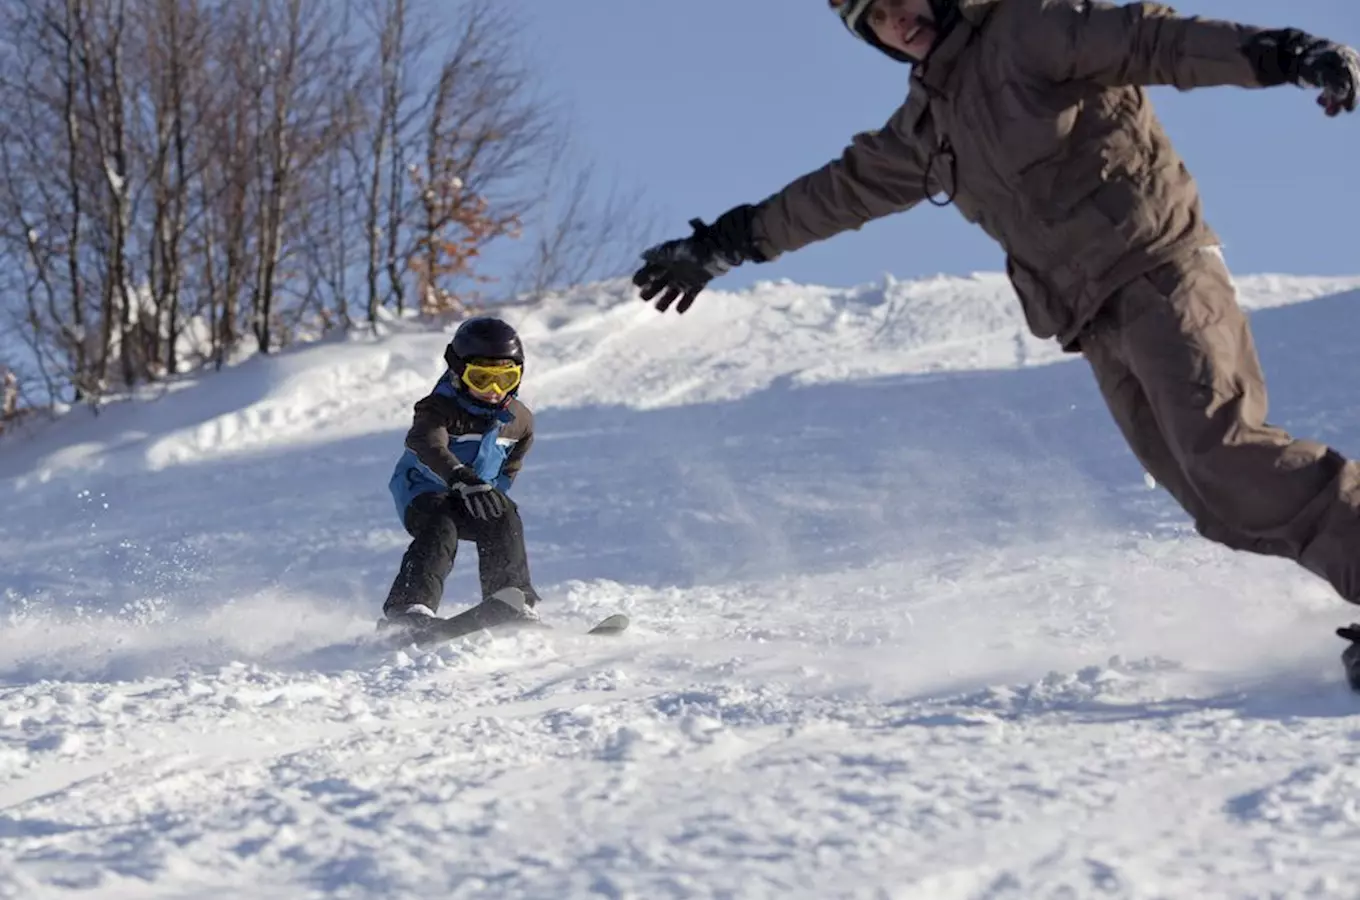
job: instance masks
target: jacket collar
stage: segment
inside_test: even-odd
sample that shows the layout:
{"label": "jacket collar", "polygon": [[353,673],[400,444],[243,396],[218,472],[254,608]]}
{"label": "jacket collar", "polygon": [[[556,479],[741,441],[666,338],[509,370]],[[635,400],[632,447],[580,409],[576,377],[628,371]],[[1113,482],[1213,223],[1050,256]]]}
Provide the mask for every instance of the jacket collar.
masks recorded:
{"label": "jacket collar", "polygon": [[454,397],[455,402],[466,411],[477,417],[493,419],[503,424],[514,421],[515,417],[508,407],[508,401],[506,406],[498,408],[481,404],[460,392],[455,392]]}

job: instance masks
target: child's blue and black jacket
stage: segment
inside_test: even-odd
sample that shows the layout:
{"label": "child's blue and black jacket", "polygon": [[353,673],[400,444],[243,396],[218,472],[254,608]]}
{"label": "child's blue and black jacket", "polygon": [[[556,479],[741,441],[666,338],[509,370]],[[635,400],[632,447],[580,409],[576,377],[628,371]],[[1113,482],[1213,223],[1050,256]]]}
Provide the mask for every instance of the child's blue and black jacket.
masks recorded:
{"label": "child's blue and black jacket", "polygon": [[533,415],[527,406],[514,397],[504,410],[495,411],[468,401],[453,388],[450,375],[446,372],[431,393],[415,403],[413,423],[405,438],[405,450],[397,462],[389,484],[399,518],[404,522],[407,507],[416,496],[429,492],[448,491],[450,483],[462,480],[453,476],[456,468],[471,467],[480,479],[506,493],[519,471],[533,441]]}

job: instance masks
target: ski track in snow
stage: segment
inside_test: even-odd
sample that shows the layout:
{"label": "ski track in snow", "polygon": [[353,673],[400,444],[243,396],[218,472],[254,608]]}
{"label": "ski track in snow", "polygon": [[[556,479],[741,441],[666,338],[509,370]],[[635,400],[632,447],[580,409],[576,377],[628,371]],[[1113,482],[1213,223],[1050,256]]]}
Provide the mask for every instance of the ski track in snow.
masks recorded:
{"label": "ski track in snow", "polygon": [[[385,488],[413,403],[436,378],[445,336],[399,324],[384,338],[349,338],[258,360],[92,416],[79,411],[0,445],[0,898],[678,897],[802,898],[1353,897],[1360,872],[1360,703],[1341,683],[1333,628],[1351,612],[1323,584],[1283,562],[1227,552],[1199,539],[1126,453],[1081,362],[1029,338],[999,275],[842,289],[779,283],[708,297],[683,318],[658,316],[616,284],[574,291],[508,315],[530,344],[526,400],[538,411],[539,440],[515,494],[525,511],[532,566],[557,632],[475,637],[427,651],[386,651],[366,639],[405,542]],[[1356,279],[1242,278],[1280,425],[1356,453]],[[475,590],[475,550],[465,546],[445,599],[456,610]],[[618,609],[635,623],[619,638],[585,638],[579,628]]]}

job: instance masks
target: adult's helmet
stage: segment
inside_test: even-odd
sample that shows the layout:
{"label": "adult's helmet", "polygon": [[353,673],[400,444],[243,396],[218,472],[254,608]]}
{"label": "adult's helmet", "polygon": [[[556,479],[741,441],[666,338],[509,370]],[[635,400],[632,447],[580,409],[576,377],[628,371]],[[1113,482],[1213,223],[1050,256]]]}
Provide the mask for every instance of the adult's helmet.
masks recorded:
{"label": "adult's helmet", "polygon": [[[919,61],[895,49],[885,45],[876,37],[866,14],[876,0],[829,0],[829,6],[839,17],[852,34],[899,62],[914,64]],[[957,0],[928,0],[936,30],[936,43],[940,40],[954,23],[959,13]]]}

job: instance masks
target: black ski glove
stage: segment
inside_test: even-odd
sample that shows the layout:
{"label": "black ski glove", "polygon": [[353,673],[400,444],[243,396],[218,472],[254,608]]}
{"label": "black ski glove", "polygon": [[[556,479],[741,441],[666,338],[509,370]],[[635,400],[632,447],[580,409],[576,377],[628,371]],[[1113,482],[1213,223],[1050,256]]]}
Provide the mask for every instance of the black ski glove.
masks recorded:
{"label": "black ski glove", "polygon": [[1248,42],[1245,51],[1263,85],[1272,86],[1288,83],[1296,86],[1320,88],[1322,92],[1317,101],[1330,117],[1343,111],[1354,112],[1357,106],[1357,93],[1360,88],[1360,55],[1350,47],[1314,37],[1297,29],[1285,29],[1258,33]]}
{"label": "black ski glove", "polygon": [[697,217],[689,222],[695,232],[690,237],[662,242],[641,253],[644,263],[633,276],[633,283],[640,288],[641,299],[648,302],[661,293],[655,308],[664,313],[678,297],[677,313],[683,314],[712,279],[747,261],[764,262],[767,258],[755,246],[751,228],[756,208],[743,204],[726,212],[710,226]]}
{"label": "black ski glove", "polygon": [[503,515],[507,508],[507,500],[494,486],[479,479],[469,470],[459,470],[454,473],[455,481],[450,484],[451,502],[461,502],[471,517],[480,520],[497,519]]}

